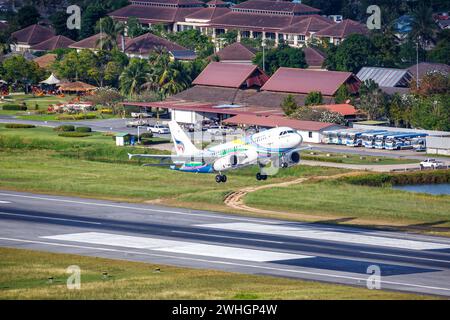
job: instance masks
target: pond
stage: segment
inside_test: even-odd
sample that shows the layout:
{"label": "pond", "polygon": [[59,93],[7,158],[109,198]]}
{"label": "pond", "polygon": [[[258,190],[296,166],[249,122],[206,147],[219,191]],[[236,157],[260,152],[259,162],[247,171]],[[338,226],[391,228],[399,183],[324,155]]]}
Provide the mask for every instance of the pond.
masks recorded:
{"label": "pond", "polygon": [[450,195],[450,183],[446,183],[444,184],[433,184],[411,185],[405,185],[393,186],[394,189],[412,192],[425,193],[436,195],[441,195],[443,194]]}

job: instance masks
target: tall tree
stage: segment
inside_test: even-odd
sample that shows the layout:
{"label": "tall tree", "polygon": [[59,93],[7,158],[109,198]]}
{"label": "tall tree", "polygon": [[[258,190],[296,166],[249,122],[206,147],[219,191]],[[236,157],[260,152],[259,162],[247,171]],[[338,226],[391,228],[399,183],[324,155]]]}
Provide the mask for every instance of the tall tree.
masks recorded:
{"label": "tall tree", "polygon": [[87,6],[82,15],[81,24],[80,37],[84,39],[93,35],[95,31],[95,26],[98,20],[104,16],[105,16],[107,11],[103,8],[101,4],[95,2]]}
{"label": "tall tree", "polygon": [[129,64],[124,70],[120,76],[120,87],[122,94],[129,96],[129,97],[137,95],[141,90],[143,85],[146,81],[146,77],[149,70],[149,66],[147,61],[142,59],[132,58]]}
{"label": "tall tree", "polygon": [[132,38],[134,38],[144,34],[148,32],[148,29],[143,28],[141,24],[137,18],[135,17],[129,17],[126,24],[127,30],[127,35]]}
{"label": "tall tree", "polygon": [[309,93],[308,93],[305,99],[305,106],[314,106],[323,104],[323,97],[321,92],[317,91],[313,91]]}
{"label": "tall tree", "polygon": [[299,107],[293,95],[290,94],[285,97],[284,98],[281,104],[281,107],[285,114],[285,115],[289,116],[295,112],[296,112]]}
{"label": "tall tree", "polygon": [[111,50],[118,47],[119,37],[124,35],[125,25],[121,22],[113,20],[110,16],[99,19],[96,25],[96,31],[102,33],[102,35],[97,41],[97,46],[102,50]]}
{"label": "tall tree", "polygon": [[412,25],[412,29],[409,35],[410,39],[415,42],[418,41],[419,45],[423,48],[425,48],[427,44],[433,41],[434,35],[436,28],[436,24],[433,19],[433,12],[431,7],[426,5],[422,3],[412,13],[413,20]]}
{"label": "tall tree", "polygon": [[377,83],[370,79],[365,81],[361,84],[359,92],[360,96],[359,103],[357,104],[358,108],[367,113],[368,119],[370,120],[374,120],[378,119],[386,114],[386,95],[382,92]]}
{"label": "tall tree", "polygon": [[27,5],[20,8],[17,14],[17,20],[20,27],[20,28],[24,28],[33,24],[35,24],[39,21],[40,17],[40,15],[38,11],[35,7],[31,5]]}
{"label": "tall tree", "polygon": [[273,74],[278,68],[283,67],[302,68],[306,68],[307,66],[303,50],[298,48],[294,48],[284,44],[283,44],[275,48],[270,49],[265,52],[264,57],[262,52],[258,52],[253,60],[253,62],[263,69],[263,57],[264,59],[264,63],[265,71],[269,74]]}

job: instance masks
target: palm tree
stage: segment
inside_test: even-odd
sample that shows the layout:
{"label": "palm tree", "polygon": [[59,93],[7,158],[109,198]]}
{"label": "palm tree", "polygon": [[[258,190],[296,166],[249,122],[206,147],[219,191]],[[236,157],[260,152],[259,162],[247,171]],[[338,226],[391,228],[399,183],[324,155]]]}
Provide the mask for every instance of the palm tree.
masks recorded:
{"label": "palm tree", "polygon": [[148,65],[147,61],[140,59],[132,59],[129,64],[122,73],[119,78],[120,82],[120,87],[122,94],[126,95],[130,97],[136,95],[140,92],[142,85],[146,82],[148,70]]}
{"label": "palm tree", "polygon": [[101,35],[96,44],[101,50],[111,50],[117,48],[118,38],[119,36],[123,35],[125,28],[124,24],[120,22],[114,21],[111,17],[107,16],[108,17],[101,18],[97,23],[96,29],[101,33]]}

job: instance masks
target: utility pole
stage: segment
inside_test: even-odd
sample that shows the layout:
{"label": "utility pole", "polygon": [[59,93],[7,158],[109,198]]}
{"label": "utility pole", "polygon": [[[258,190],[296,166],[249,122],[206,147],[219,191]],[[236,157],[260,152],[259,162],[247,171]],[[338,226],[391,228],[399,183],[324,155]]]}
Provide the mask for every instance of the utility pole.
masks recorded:
{"label": "utility pole", "polygon": [[262,43],[263,55],[263,59],[262,63],[263,67],[263,71],[265,72],[265,44],[266,46],[265,41],[265,39],[262,39]]}
{"label": "utility pole", "polygon": [[419,36],[416,42],[416,89],[418,90],[419,88]]}

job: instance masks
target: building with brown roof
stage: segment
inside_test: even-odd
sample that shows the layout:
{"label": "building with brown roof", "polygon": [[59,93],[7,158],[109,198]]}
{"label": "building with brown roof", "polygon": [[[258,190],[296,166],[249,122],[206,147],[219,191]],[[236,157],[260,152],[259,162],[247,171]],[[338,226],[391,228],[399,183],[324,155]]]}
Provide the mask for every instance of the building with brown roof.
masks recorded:
{"label": "building with brown roof", "polygon": [[304,46],[303,51],[305,55],[305,60],[308,65],[309,70],[310,69],[322,69],[322,67],[327,56],[324,52],[316,48],[312,47],[305,47]]}
{"label": "building with brown roof", "polygon": [[291,25],[280,30],[279,33],[282,34],[286,42],[290,45],[296,47],[300,47],[305,45],[310,39],[313,34],[317,32],[330,26],[336,24],[331,20],[327,18],[318,15],[310,15],[312,16],[307,16],[298,22]]}
{"label": "building with brown roof", "polygon": [[360,80],[350,72],[327,71],[315,70],[310,70],[295,68],[289,68],[281,67],[270,78],[261,89],[264,91],[279,92],[301,94],[307,94],[314,91],[321,92],[323,96],[333,97],[341,85],[346,85],[349,92],[355,94],[358,92],[360,84]]}
{"label": "building with brown roof", "polygon": [[211,62],[199,75],[192,83],[193,85],[197,85],[221,87],[233,88],[237,89],[258,88],[262,87],[269,77],[257,66],[253,65],[242,65],[227,63]]}
{"label": "building with brown roof", "polygon": [[35,24],[29,26],[25,28],[12,33],[13,44],[11,44],[11,51],[28,51],[32,46],[47,40],[55,36],[54,31],[48,28]]}
{"label": "building with brown roof", "polygon": [[415,79],[419,78],[419,82],[427,73],[435,72],[439,72],[445,74],[449,74],[450,72],[450,66],[446,64],[421,62],[421,63],[412,66],[406,69],[413,75],[411,76]]}
{"label": "building with brown roof", "polygon": [[151,33],[147,33],[145,34],[129,40],[126,43],[124,52],[129,56],[132,57],[146,58],[149,54],[157,48],[165,48],[168,52],[179,51],[188,51],[186,48],[177,44],[157,36]]}
{"label": "building with brown roof", "polygon": [[217,56],[220,62],[227,63],[252,64],[253,59],[258,51],[253,48],[243,44],[239,42],[234,43],[227,46],[215,53],[215,56]]}
{"label": "building with brown roof", "polygon": [[315,33],[314,36],[320,39],[322,39],[328,42],[336,45],[340,43],[347,38],[350,34],[360,34],[367,35],[369,31],[366,25],[364,25],[356,21],[350,19],[346,19],[339,23],[331,25]]}
{"label": "building with brown roof", "polygon": [[212,0],[207,3],[206,7],[186,16],[184,20],[178,22],[176,27],[177,31],[189,30],[194,28],[199,30],[203,33],[207,33],[207,28],[209,25],[210,21],[218,17],[231,12],[229,8],[229,4],[223,1],[219,0]]}
{"label": "building with brown roof", "polygon": [[32,46],[29,48],[33,51],[49,51],[62,48],[67,48],[72,44],[76,42],[71,39],[61,35],[57,35],[47,40]]}
{"label": "building with brown roof", "polygon": [[97,34],[81,40],[77,42],[72,43],[69,47],[74,49],[81,50],[85,49],[94,50],[99,50],[101,45],[100,41],[101,41],[102,37],[104,40],[105,35],[102,33],[97,33]]}
{"label": "building with brown roof", "polygon": [[35,62],[40,66],[38,67],[45,69],[52,65],[54,61],[55,63],[57,56],[58,55],[49,53],[42,56],[38,57],[32,60]]}

